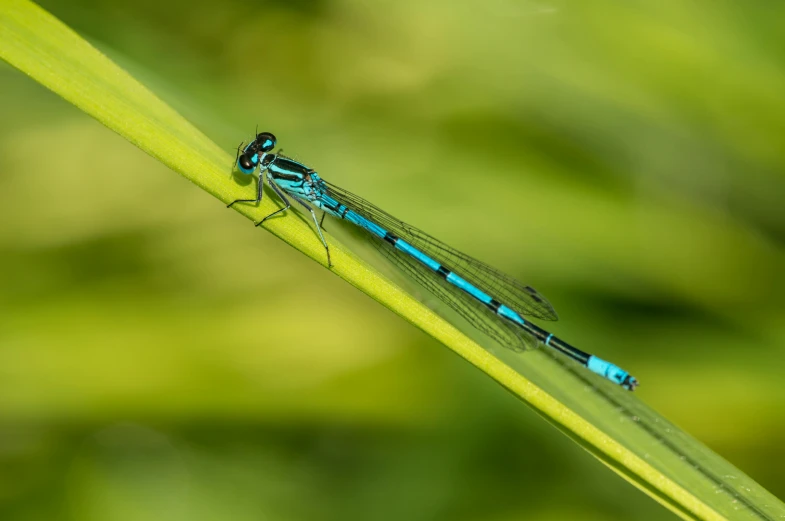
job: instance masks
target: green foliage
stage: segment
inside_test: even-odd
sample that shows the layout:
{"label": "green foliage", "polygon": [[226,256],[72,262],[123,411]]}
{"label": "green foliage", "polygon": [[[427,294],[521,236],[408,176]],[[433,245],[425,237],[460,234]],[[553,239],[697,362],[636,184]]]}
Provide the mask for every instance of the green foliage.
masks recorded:
{"label": "green foliage", "polygon": [[[495,356],[454,328],[417,300],[385,279],[330,237],[334,266],[331,271],[459,354],[527,404],[614,471],[685,519],[771,519],[785,514],[781,504],[750,479],[622,390],[588,376],[581,370],[541,352],[527,354],[523,359],[503,352]],[[253,194],[254,186],[240,187],[227,173],[233,158],[137,81],[67,27],[30,2],[7,0],[0,14],[0,57],[76,106],[224,203]],[[270,232],[317,262],[325,264],[323,248],[306,220],[290,217],[264,223]],[[275,202],[269,197],[257,208],[239,205],[234,209],[255,221],[275,209]],[[259,335],[268,334],[261,326]]]}

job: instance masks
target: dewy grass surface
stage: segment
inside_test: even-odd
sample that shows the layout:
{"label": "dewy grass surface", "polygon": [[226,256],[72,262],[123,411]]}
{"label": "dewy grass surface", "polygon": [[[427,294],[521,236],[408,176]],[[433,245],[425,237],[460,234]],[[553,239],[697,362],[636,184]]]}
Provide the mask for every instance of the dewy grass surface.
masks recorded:
{"label": "dewy grass surface", "polygon": [[[628,393],[542,350],[521,357],[507,352],[491,354],[358,259],[330,238],[334,273],[435,338],[497,381],[613,470],[684,519],[785,519],[784,505],[735,468],[662,418]],[[0,8],[0,54],[2,58],[225,203],[252,194],[254,186],[238,187],[226,173],[233,159],[138,82],[59,21],[34,4],[23,0],[4,0]],[[324,251],[311,227],[302,218],[273,219],[264,226],[275,235],[318,262],[325,264]],[[235,210],[255,221],[277,208],[270,196],[258,207],[238,205]]]}

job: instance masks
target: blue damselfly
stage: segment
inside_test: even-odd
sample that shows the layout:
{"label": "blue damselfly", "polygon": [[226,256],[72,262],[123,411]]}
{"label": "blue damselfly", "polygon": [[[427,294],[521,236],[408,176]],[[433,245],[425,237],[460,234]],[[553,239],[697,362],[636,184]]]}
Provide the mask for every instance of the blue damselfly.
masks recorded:
{"label": "blue damselfly", "polygon": [[310,212],[319,237],[325,248],[328,266],[332,266],[329,248],[323,236],[321,222],[317,220],[313,207],[357,226],[367,232],[387,259],[452,308],[472,325],[505,347],[517,351],[534,348],[540,343],[569,357],[596,373],[629,390],[634,390],[639,381],[618,366],[576,348],[527,320],[523,316],[546,320],[558,320],[552,305],[536,290],[445,244],[426,233],[397,219],[365,200],[320,178],[316,171],[295,160],[273,152],[277,142],[273,133],[257,133],[251,144],[238,146],[236,166],[243,174],[252,175],[258,170],[257,198],[237,200],[227,206],[243,202],[256,203],[262,200],[264,179],[286,205],[262,219],[256,226],[290,208],[289,196]]}

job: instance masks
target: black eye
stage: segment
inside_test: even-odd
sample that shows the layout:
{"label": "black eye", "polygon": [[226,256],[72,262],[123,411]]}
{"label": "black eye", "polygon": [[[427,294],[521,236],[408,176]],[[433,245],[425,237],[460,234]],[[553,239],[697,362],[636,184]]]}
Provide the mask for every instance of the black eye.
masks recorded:
{"label": "black eye", "polygon": [[252,160],[248,155],[242,154],[239,159],[238,163],[241,169],[245,171],[249,171],[255,169],[255,164]]}
{"label": "black eye", "polygon": [[255,141],[257,148],[260,152],[268,152],[272,150],[276,145],[277,141],[276,137],[272,133],[264,132],[257,135]]}

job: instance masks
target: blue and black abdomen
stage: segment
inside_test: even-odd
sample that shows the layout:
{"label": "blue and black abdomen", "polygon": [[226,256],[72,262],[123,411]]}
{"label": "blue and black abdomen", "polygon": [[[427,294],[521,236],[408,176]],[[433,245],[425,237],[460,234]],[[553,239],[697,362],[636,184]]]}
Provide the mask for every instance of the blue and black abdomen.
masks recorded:
{"label": "blue and black abdomen", "polygon": [[[629,390],[637,387],[637,381],[624,370],[613,364],[578,349],[524,319],[519,312],[498,300],[471,281],[456,273],[452,269],[395,234],[354,211],[325,193],[317,202],[320,207],[331,214],[361,227],[391,246],[398,254],[392,254],[389,249],[383,250],[387,257],[395,260],[414,276],[424,271],[434,274],[450,288],[449,293],[459,292],[459,299],[451,298],[425,277],[419,280],[474,325],[506,346],[515,349],[520,342],[527,344],[526,338],[532,338],[566,355],[596,373]],[[525,286],[518,290],[538,305],[551,306],[532,288]],[[510,326],[504,324],[515,325],[522,333],[515,340],[513,336],[506,336]],[[468,297],[475,305],[458,304],[461,295]],[[489,318],[481,318],[487,312],[497,325],[489,327]],[[475,306],[482,308],[472,311]]]}

